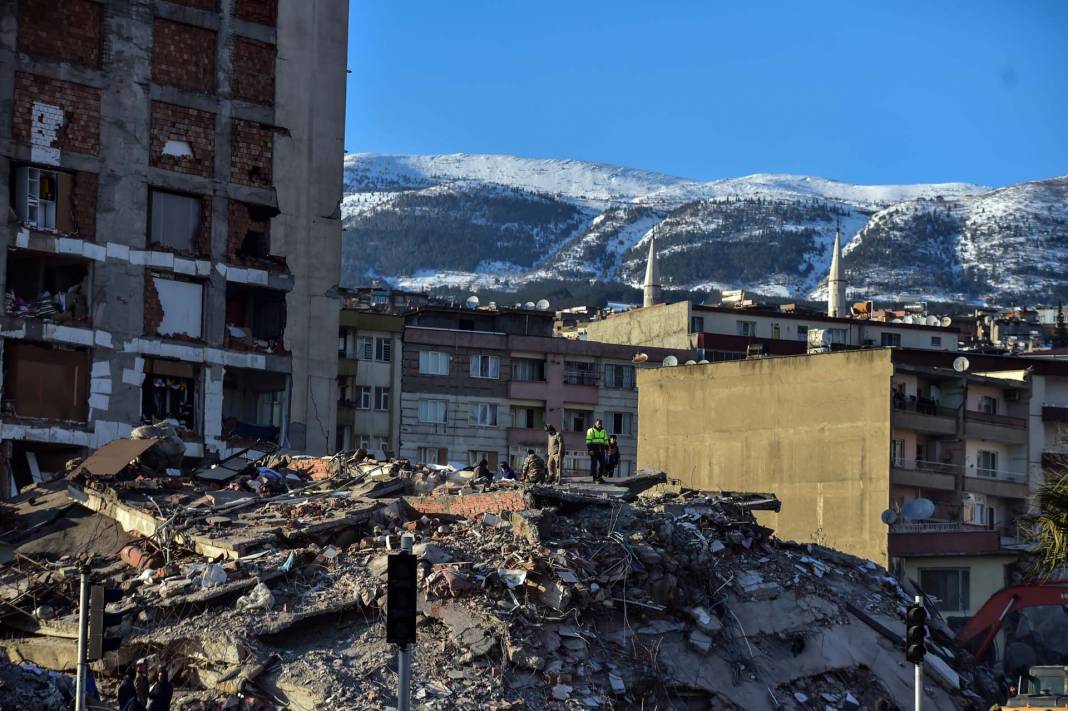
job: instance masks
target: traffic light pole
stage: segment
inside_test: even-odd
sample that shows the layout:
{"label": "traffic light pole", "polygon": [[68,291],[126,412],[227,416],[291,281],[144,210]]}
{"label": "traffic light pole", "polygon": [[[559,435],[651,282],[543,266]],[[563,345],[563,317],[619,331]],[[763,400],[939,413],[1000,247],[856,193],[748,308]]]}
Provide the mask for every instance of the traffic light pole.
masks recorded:
{"label": "traffic light pole", "polygon": [[[411,689],[411,668],[414,645],[408,644],[400,644],[398,652],[398,694],[397,711],[410,711]],[[413,536],[404,534],[401,539],[401,553],[412,555],[413,543]]]}
{"label": "traffic light pole", "polygon": [[89,623],[90,591],[90,581],[88,565],[82,567],[80,581],[79,630],[77,654],[76,702],[75,711],[83,711],[86,707],[86,693],[88,665],[86,661],[87,657]]}
{"label": "traffic light pole", "polygon": [[[922,711],[923,683],[923,664],[922,659],[914,665],[915,675],[915,711]],[[916,604],[923,605],[923,596],[917,595],[914,600]]]}

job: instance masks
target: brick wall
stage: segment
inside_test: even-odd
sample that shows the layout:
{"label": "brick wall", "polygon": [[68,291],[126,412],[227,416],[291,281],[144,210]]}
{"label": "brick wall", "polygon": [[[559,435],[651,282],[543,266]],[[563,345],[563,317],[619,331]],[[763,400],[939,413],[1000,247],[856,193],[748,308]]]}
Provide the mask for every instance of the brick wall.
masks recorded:
{"label": "brick wall", "polygon": [[[151,105],[150,150],[149,161],[152,166],[183,173],[209,177],[213,174],[213,164],[215,133],[215,117],[212,113],[155,101]],[[193,156],[162,155],[168,140],[183,141],[188,144]]]}
{"label": "brick wall", "polygon": [[19,0],[18,33],[17,45],[19,50],[28,54],[53,58],[94,68],[100,68],[102,49],[102,28],[103,4],[89,0]]}
{"label": "brick wall", "polygon": [[271,127],[254,122],[234,120],[231,138],[232,155],[231,160],[231,182],[251,186],[268,188],[272,186],[273,132]]}
{"label": "brick wall", "polygon": [[275,62],[276,50],[274,45],[238,36],[235,40],[233,51],[233,63],[232,94],[236,98],[255,103],[272,104],[274,100],[275,78]]}
{"label": "brick wall", "polygon": [[84,240],[95,240],[96,230],[96,217],[98,182],[98,177],[95,173],[87,172],[76,172],[74,175],[71,208],[76,233]]}
{"label": "brick wall", "polygon": [[204,93],[215,93],[215,81],[216,31],[172,21],[157,17],[154,22],[152,64],[152,79],[157,83]]}
{"label": "brick wall", "polygon": [[198,256],[205,256],[210,257],[212,253],[212,196],[203,196],[201,199],[202,207],[200,228],[195,241],[195,249]]}
{"label": "brick wall", "polygon": [[151,270],[144,269],[144,303],[143,326],[143,335],[157,335],[164,313],[158,292],[155,286]]}
{"label": "brick wall", "polygon": [[172,3],[187,6],[211,12],[218,12],[218,0],[167,0]]}
{"label": "brick wall", "polygon": [[256,220],[251,213],[247,204],[232,200],[229,203],[228,236],[226,258],[228,262],[237,263],[240,259],[237,254],[248,231],[255,230],[263,233],[269,237],[269,220]]}
{"label": "brick wall", "polygon": [[277,19],[277,0],[236,0],[235,10],[235,14],[238,18],[249,21],[271,26],[275,26]]}
{"label": "brick wall", "polygon": [[29,144],[33,143],[33,127],[38,121],[34,109],[35,102],[58,107],[63,113],[63,121],[50,145],[58,149],[93,155],[99,152],[100,90],[83,85],[16,71],[14,100],[13,135],[17,142]]}

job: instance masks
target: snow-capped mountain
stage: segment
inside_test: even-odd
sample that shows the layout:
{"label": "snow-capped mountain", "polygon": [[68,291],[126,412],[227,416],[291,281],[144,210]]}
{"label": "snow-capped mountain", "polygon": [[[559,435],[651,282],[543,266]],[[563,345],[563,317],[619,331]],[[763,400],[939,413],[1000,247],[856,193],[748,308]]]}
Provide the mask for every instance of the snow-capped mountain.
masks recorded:
{"label": "snow-capped mountain", "polygon": [[995,189],[963,183],[863,186],[814,177],[770,174],[703,182],[651,172],[582,161],[460,154],[429,156],[349,154],[345,160],[343,285],[354,286],[376,277],[406,288],[445,285],[507,289],[542,279],[583,279],[640,286],[649,239],[655,236],[665,287],[696,290],[746,288],[756,293],[799,298],[822,298],[835,225],[841,223],[851,298],[1003,301],[1014,299],[1049,300],[1068,293],[1068,176]]}

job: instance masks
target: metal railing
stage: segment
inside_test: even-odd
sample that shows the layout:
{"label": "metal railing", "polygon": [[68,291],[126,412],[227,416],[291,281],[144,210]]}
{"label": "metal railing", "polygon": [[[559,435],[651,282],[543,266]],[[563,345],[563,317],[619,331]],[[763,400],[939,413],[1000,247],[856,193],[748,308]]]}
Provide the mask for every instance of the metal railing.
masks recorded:
{"label": "metal railing", "polygon": [[979,467],[975,467],[974,474],[966,471],[966,476],[984,479],[993,479],[1013,482],[1016,483],[1026,483],[1028,480],[1028,475],[1024,473],[1006,471],[1004,470]]}
{"label": "metal railing", "polygon": [[963,471],[963,465],[956,463],[947,463],[923,460],[915,460],[895,459],[892,464],[896,468],[945,474],[956,474]]}
{"label": "metal railing", "polygon": [[563,383],[569,385],[579,385],[596,386],[599,381],[598,373],[586,371],[565,371],[563,379]]}
{"label": "metal railing", "polygon": [[925,398],[912,396],[907,398],[896,393],[892,393],[892,405],[893,409],[906,412],[914,412],[920,414],[945,417],[956,417],[958,410],[954,408],[942,407],[938,401]]}
{"label": "metal railing", "polygon": [[1026,429],[1027,423],[1026,418],[995,414],[986,413],[968,409],[965,413],[966,419],[975,422],[994,425],[1010,427],[1018,429]]}

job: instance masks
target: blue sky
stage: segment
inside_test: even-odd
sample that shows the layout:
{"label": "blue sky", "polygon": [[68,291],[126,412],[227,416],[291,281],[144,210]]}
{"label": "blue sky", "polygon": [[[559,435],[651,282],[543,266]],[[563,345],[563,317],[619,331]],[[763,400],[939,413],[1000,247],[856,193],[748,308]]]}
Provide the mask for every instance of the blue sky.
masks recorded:
{"label": "blue sky", "polygon": [[1068,1],[938,2],[726,2],[551,0],[351,0],[346,151],[413,153],[496,153],[594,160],[706,180],[766,171],[809,174],[862,183],[962,181],[999,185],[1068,173]]}

